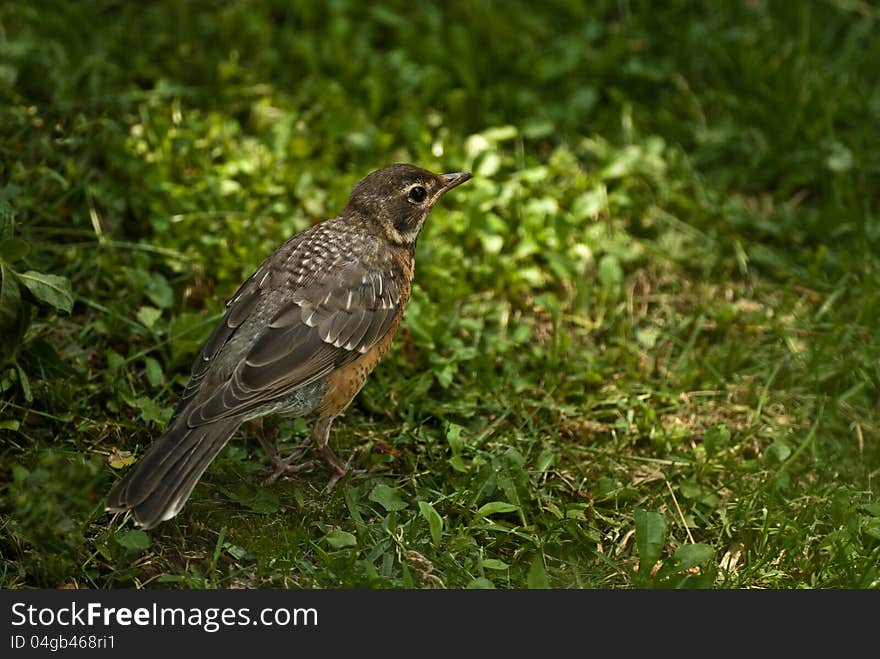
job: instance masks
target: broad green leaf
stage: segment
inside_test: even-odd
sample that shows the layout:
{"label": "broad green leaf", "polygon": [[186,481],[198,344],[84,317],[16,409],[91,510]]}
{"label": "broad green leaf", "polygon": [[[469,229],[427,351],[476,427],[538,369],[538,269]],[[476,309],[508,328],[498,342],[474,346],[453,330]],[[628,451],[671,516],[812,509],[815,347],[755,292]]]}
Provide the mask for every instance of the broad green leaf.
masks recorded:
{"label": "broad green leaf", "polygon": [[28,242],[19,238],[10,238],[0,241],[0,259],[11,264],[25,257],[30,251],[30,246]]}
{"label": "broad green leaf", "polygon": [[140,308],[137,313],[137,317],[140,323],[149,329],[153,327],[162,314],[161,310],[151,306],[145,305]]}
{"label": "broad green leaf", "polygon": [[731,433],[729,429],[723,424],[718,424],[707,429],[704,434],[703,441],[707,451],[713,454],[730,443]]}
{"label": "broad green leaf", "polygon": [[545,448],[540,453],[537,460],[537,472],[542,474],[548,470],[554,463],[556,456],[556,452],[550,448]]}
{"label": "broad green leaf", "polygon": [[664,516],[658,513],[637,508],[634,515],[635,521],[635,527],[636,545],[639,556],[639,576],[648,579],[653,566],[659,561],[666,538],[666,528]]}
{"label": "broad green leaf", "polygon": [[702,565],[711,560],[714,554],[714,548],[709,545],[700,543],[697,543],[683,546],[676,551],[673,557],[676,564],[676,568],[680,570],[685,570],[693,567]]}
{"label": "broad green leaf", "polygon": [[479,237],[483,245],[483,249],[485,253],[495,255],[499,254],[503,247],[504,241],[504,237],[494,234],[481,233]]}
{"label": "broad green leaf", "polygon": [[659,333],[657,329],[652,327],[636,330],[636,338],[640,345],[649,350],[653,349],[656,344]]}
{"label": "broad green leaf", "polygon": [[400,498],[400,492],[396,489],[384,484],[378,484],[372,490],[368,498],[384,507],[386,511],[390,512],[404,509],[409,505],[404,501]]}
{"label": "broad green leaf", "polygon": [[505,570],[509,568],[508,564],[498,559],[483,559],[480,563],[482,567],[486,569],[497,570]]}
{"label": "broad green leaf", "polygon": [[539,218],[555,215],[559,209],[559,204],[555,198],[547,196],[532,198],[526,203],[524,211],[528,217]]}
{"label": "broad green leaf", "polygon": [[581,222],[585,220],[594,218],[606,209],[608,196],[607,191],[604,185],[600,185],[576,197],[572,205],[571,212],[565,216],[569,221],[576,222]]}
{"label": "broad green leaf", "polygon": [[843,144],[839,142],[832,142],[830,152],[826,159],[826,165],[831,171],[840,173],[847,172],[853,168],[855,161],[852,151]]}
{"label": "broad green leaf", "polygon": [[779,462],[783,462],[791,455],[792,450],[788,444],[782,439],[778,439],[772,443],[767,450],[767,456],[773,460]]}
{"label": "broad green leaf", "polygon": [[334,530],[324,536],[324,540],[332,547],[336,549],[347,547],[356,546],[357,543],[356,536],[351,533],[340,530]]}
{"label": "broad green leaf", "polygon": [[[519,451],[515,448],[511,447],[504,452],[504,458],[507,463],[518,470],[524,466],[527,458]],[[515,498],[515,494],[511,494],[511,499]]]}
{"label": "broad green leaf", "polygon": [[255,512],[263,514],[269,514],[277,512],[280,506],[280,501],[278,494],[266,488],[260,488],[255,493],[253,497],[242,502],[242,503]]}
{"label": "broad green leaf", "polygon": [[495,589],[494,584],[488,579],[484,577],[478,577],[469,582],[466,588],[469,589]]}
{"label": "broad green leaf", "polygon": [[465,151],[468,157],[472,160],[489,149],[491,144],[489,142],[483,135],[475,134],[468,137],[465,141]]}
{"label": "broad green leaf", "polygon": [[420,513],[428,523],[432,538],[435,547],[438,547],[441,541],[443,525],[443,520],[432,504],[423,501],[419,501],[419,505]]}
{"label": "broad green leaf", "polygon": [[623,279],[623,271],[618,260],[614,255],[606,254],[600,259],[598,267],[598,277],[604,289],[609,293],[616,294],[620,291]]}
{"label": "broad green leaf", "polygon": [[25,285],[37,299],[50,305],[56,309],[70,313],[74,302],[69,280],[65,277],[32,271],[17,274],[19,281]]}
{"label": "broad green leaf", "polygon": [[610,162],[598,172],[597,176],[602,180],[607,180],[625,177],[636,171],[639,167],[644,155],[643,149],[639,146],[635,145],[630,145],[615,152]]}
{"label": "broad green leaf", "polygon": [[468,467],[464,460],[459,456],[454,456],[447,461],[454,470],[461,473],[465,473],[468,471]]}
{"label": "broad green leaf", "polygon": [[171,307],[174,300],[174,295],[173,290],[164,277],[158,274],[154,274],[150,279],[146,289],[146,295],[155,305],[163,309]]}
{"label": "broad green leaf", "polygon": [[501,166],[501,159],[498,153],[486,151],[478,161],[474,168],[476,174],[481,177],[490,178],[497,173]]}
{"label": "broad green leaf", "polygon": [[498,501],[494,501],[483,504],[477,512],[478,517],[485,517],[493,514],[514,512],[518,510],[517,506],[506,502]]}
{"label": "broad green leaf", "polygon": [[10,430],[15,431],[19,430],[20,426],[20,422],[18,420],[10,419],[0,421],[0,430]]}
{"label": "broad green leaf", "polygon": [[544,120],[537,120],[533,119],[525,122],[523,126],[523,133],[525,137],[532,139],[539,139],[552,134],[556,129],[555,125],[550,121]]}
{"label": "broad green leaf", "polygon": [[451,451],[453,455],[457,455],[461,452],[465,445],[465,440],[463,436],[465,428],[459,425],[451,422],[447,424],[446,431],[446,438],[450,446]]}
{"label": "broad green leaf", "polygon": [[167,423],[172,413],[172,408],[161,406],[149,397],[142,396],[137,398],[133,401],[141,411],[141,417],[144,421],[157,423],[163,426]]}
{"label": "broad green leaf", "polygon": [[142,530],[134,529],[115,536],[116,541],[122,546],[127,549],[134,550],[146,550],[150,545],[150,539],[148,534]]}
{"label": "broad green leaf", "polygon": [[20,292],[12,269],[0,263],[0,328],[9,327],[16,319],[20,305]]}
{"label": "broad green leaf", "polygon": [[153,387],[157,387],[161,385],[163,378],[163,371],[158,361],[151,357],[146,357],[144,361],[145,367],[145,373],[149,384]]}
{"label": "broad green leaf", "polygon": [[280,507],[280,500],[278,494],[272,490],[255,484],[247,483],[233,490],[226,490],[225,492],[231,499],[257,513],[264,514],[268,514],[275,513]]}
{"label": "broad green leaf", "polygon": [[542,554],[538,552],[532,562],[527,577],[527,584],[529,589],[548,589],[549,585],[544,565]]}
{"label": "broad green leaf", "polygon": [[127,363],[125,358],[113,349],[108,349],[106,353],[107,366],[109,371],[113,372],[127,367]]}
{"label": "broad green leaf", "polygon": [[498,142],[510,140],[516,138],[518,134],[517,126],[512,125],[502,125],[504,126],[491,127],[481,132],[481,134],[488,142]]}
{"label": "broad green leaf", "polygon": [[26,401],[29,403],[33,401],[33,395],[30,386],[29,378],[27,374],[19,364],[15,364],[17,370],[19,383]]}

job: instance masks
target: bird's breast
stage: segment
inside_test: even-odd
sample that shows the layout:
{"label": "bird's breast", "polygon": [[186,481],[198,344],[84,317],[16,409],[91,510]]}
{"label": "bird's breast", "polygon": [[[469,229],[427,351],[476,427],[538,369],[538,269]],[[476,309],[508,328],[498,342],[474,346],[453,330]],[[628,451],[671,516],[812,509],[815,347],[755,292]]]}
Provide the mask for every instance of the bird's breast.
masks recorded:
{"label": "bird's breast", "polygon": [[322,416],[334,416],[344,410],[359,392],[370,374],[390,347],[392,341],[398,330],[403,311],[410,293],[410,286],[406,286],[402,292],[399,309],[396,318],[385,334],[368,350],[352,362],[334,370],[328,375],[325,393],[320,403]]}

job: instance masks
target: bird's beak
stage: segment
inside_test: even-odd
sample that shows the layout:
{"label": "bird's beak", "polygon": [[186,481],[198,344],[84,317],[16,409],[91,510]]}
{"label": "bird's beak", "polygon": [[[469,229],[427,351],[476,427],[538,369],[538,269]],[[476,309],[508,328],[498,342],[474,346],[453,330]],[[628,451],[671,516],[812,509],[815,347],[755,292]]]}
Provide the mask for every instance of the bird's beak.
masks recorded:
{"label": "bird's beak", "polygon": [[441,175],[440,178],[443,182],[442,192],[445,192],[467,181],[472,178],[472,174],[468,172],[456,172]]}

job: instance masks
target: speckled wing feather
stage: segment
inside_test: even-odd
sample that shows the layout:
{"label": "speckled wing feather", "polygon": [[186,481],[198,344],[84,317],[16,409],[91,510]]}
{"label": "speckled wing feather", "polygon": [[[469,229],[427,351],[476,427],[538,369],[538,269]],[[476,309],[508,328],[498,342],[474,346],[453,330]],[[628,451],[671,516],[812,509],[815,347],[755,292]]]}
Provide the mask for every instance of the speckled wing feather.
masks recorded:
{"label": "speckled wing feather", "polygon": [[[332,241],[320,225],[297,241],[285,244],[257,270],[233,298],[223,321],[205,345],[177,414],[185,417],[189,428],[229,418],[256,415],[262,407],[287,399],[298,389],[318,380],[329,372],[358,358],[384,337],[394,323],[404,295],[402,273],[391,257],[382,255],[382,250],[366,244],[355,252],[376,260],[369,263],[343,255],[337,229]],[[368,240],[359,234],[352,240]]]}

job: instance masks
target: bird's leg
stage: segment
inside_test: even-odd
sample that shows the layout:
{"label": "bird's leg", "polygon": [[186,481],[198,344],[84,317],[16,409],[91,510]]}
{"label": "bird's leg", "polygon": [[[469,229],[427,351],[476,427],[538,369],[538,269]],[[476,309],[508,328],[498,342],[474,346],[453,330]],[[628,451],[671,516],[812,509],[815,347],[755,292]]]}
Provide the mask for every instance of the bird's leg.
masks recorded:
{"label": "bird's leg", "polygon": [[263,417],[259,417],[251,422],[254,434],[270,461],[274,460],[277,456],[277,452],[275,447],[275,443],[278,432],[277,427],[270,431],[266,429]]}
{"label": "bird's leg", "polygon": [[[322,457],[334,472],[323,491],[325,494],[329,494],[335,487],[339,480],[347,474],[351,463],[356,455],[360,452],[359,448],[355,449],[344,463],[339,459],[329,445],[329,432],[333,417],[321,418],[315,425],[312,435],[315,445]],[[364,470],[357,470],[353,473],[364,473]]]}
{"label": "bird's leg", "polygon": [[263,419],[259,418],[259,430],[256,434],[258,440],[267,456],[274,471],[264,480],[263,485],[269,485],[275,482],[280,476],[291,473],[295,474],[308,468],[315,464],[312,460],[297,464],[292,464],[302,456],[311,441],[311,437],[308,437],[299,444],[287,458],[279,458],[274,439],[277,434],[277,430],[270,439],[264,430]]}

